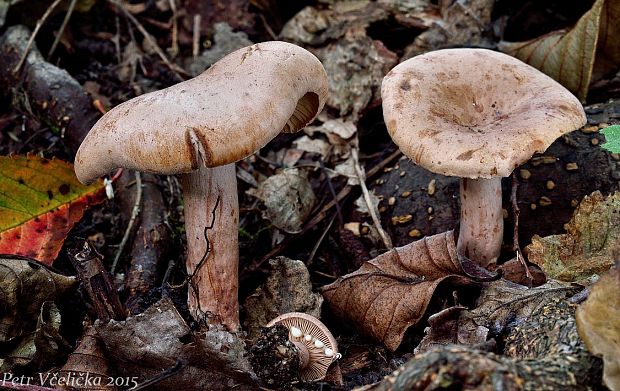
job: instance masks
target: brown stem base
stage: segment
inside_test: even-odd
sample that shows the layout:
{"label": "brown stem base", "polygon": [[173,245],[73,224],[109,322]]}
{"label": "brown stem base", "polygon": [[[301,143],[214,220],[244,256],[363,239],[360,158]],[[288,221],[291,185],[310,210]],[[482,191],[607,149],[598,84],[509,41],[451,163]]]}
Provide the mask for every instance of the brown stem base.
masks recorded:
{"label": "brown stem base", "polygon": [[238,229],[239,217],[235,165],[230,164],[225,166],[213,168],[204,168],[181,176],[184,198],[184,205],[187,242],[187,255],[186,266],[189,278],[188,303],[190,313],[198,320],[212,319],[223,324],[231,331],[239,331],[238,284]]}
{"label": "brown stem base", "polygon": [[465,178],[461,179],[460,190],[461,209],[460,220],[460,227],[457,248],[458,253],[468,258],[474,262],[486,268],[494,265],[500,253],[503,236],[503,223],[501,177],[488,179],[471,179]]}

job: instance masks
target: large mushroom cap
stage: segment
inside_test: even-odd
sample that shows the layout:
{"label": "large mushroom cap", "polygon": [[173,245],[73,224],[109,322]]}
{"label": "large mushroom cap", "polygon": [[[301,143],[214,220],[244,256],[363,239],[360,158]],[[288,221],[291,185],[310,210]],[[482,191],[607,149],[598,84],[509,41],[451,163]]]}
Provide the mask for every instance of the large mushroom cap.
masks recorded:
{"label": "large mushroom cap", "polygon": [[506,177],[518,166],[524,163],[536,152],[543,152],[558,137],[582,126],[586,120],[582,105],[571,93],[558,83],[538,70],[508,55],[484,49],[444,49],[417,56],[398,65],[387,74],[382,83],[383,112],[388,131],[399,148],[416,163],[433,172],[445,175],[473,178]]}
{"label": "large mushroom cap", "polygon": [[256,44],[236,51],[228,55],[197,77],[162,90],[139,96],[116,107],[104,115],[93,127],[78,150],[75,162],[76,175],[81,182],[89,182],[118,167],[163,174],[187,173],[202,166],[212,167],[231,163],[254,153],[281,132],[295,132],[311,122],[324,106],[327,93],[327,77],[321,62],[307,50],[289,43],[275,41]]}

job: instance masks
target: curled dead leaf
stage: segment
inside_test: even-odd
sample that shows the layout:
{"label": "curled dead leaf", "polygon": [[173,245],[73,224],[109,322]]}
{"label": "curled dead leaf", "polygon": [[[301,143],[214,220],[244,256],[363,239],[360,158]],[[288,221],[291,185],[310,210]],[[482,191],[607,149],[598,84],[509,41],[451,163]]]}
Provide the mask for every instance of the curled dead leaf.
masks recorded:
{"label": "curled dead leaf", "polygon": [[91,379],[91,384],[102,384],[98,391],[113,391],[117,389],[113,384],[109,384],[108,379],[113,373],[103,349],[102,344],[94,328],[90,325],[85,331],[80,342],[73,352],[69,356],[67,361],[60,370],[60,378],[66,378],[83,379],[85,383],[87,377]]}
{"label": "curled dead leaf", "polygon": [[110,362],[117,370],[119,375],[137,379],[139,383],[161,374],[163,369],[178,370],[174,375],[148,387],[149,390],[168,390],[172,389],[193,390],[253,390],[257,388],[256,379],[246,355],[243,341],[237,335],[215,328],[200,332],[192,332],[168,297],[154,304],[141,314],[129,317],[123,321],[96,322],[94,326],[104,345]]}
{"label": "curled dead leaf", "polygon": [[612,0],[597,0],[589,11],[582,16],[572,29],[555,31],[529,41],[512,43],[506,42],[500,43],[499,49],[520,59],[544,72],[562,84],[584,102],[586,97],[590,83],[598,79],[613,68],[617,68],[620,61],[620,26],[617,22],[620,17],[620,2]]}
{"label": "curled dead leaf", "polygon": [[393,249],[362,265],[357,271],[341,277],[335,282],[320,289],[334,314],[350,323],[363,333],[385,344],[388,349],[396,350],[401,343],[407,329],[416,324],[422,319],[439,286],[463,287],[473,285],[474,280],[464,275],[457,255],[453,230],[421,239],[406,246]]}
{"label": "curled dead leaf", "polygon": [[34,261],[23,257],[3,255],[0,258],[0,300],[3,310],[0,316],[0,342],[6,342],[32,332],[35,328],[41,312],[42,305],[46,302],[51,302],[64,296],[76,286],[76,279],[72,277],[67,277],[53,272]]}
{"label": "curled dead leaf", "polygon": [[296,168],[287,169],[280,173],[270,177],[259,185],[258,189],[254,194],[265,203],[265,209],[262,216],[267,219],[276,227],[288,233],[295,233],[300,232],[303,224],[308,217],[317,200],[310,184],[304,172]]}

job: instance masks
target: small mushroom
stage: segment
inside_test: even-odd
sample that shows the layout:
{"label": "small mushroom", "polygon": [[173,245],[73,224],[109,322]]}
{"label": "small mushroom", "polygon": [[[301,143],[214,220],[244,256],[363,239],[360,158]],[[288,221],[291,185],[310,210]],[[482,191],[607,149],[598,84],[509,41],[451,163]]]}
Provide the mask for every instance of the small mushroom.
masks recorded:
{"label": "small mushroom", "polygon": [[391,70],[382,81],[383,112],[388,131],[401,150],[418,165],[438,174],[461,177],[461,216],[458,243],[458,252],[486,267],[493,265],[499,255],[503,236],[501,178],[509,176],[514,169],[525,162],[535,153],[545,151],[554,140],[564,134],[581,127],[586,121],[584,110],[578,99],[557,82],[534,68],[508,55],[483,49],[444,49],[420,55],[403,62]]}
{"label": "small mushroom", "polygon": [[324,105],[327,93],[327,78],[323,66],[316,57],[304,49],[289,43],[275,41],[261,43],[240,49],[228,55],[197,77],[165,89],[137,97],[116,107],[101,118],[90,131],[79,148],[75,161],[75,172],[81,182],[90,182],[116,168],[120,167],[160,174],[181,174],[188,250],[186,264],[190,287],[188,301],[190,312],[197,320],[211,316],[233,331],[239,330],[238,297],[238,197],[234,162],[251,155],[281,132],[295,132],[313,121]]}
{"label": "small mushroom", "polygon": [[332,334],[322,322],[313,316],[304,313],[294,312],[290,312],[279,316],[268,323],[266,327],[271,327],[277,324],[285,326],[289,331],[289,339],[297,348],[299,352],[300,364],[300,378],[304,381],[315,381],[323,379],[326,375],[328,369],[332,362],[340,358],[340,353],[338,353],[337,344]]}

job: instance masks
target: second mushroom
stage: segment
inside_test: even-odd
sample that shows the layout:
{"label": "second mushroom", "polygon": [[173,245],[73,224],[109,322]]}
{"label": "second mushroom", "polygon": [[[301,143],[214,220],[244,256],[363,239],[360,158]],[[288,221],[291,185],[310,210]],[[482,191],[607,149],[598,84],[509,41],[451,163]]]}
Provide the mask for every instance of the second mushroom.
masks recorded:
{"label": "second mushroom", "polygon": [[198,77],[162,90],[139,96],[112,109],[95,124],[80,147],[75,160],[75,172],[80,182],[90,182],[118,167],[160,174],[181,174],[188,250],[186,264],[189,281],[189,306],[191,314],[198,319],[212,318],[234,331],[239,330],[238,299],[238,198],[234,162],[249,156],[282,132],[295,132],[310,123],[323,108],[327,94],[327,77],[321,62],[306,49],[284,42],[275,41],[261,43],[237,50],[223,58]]}
{"label": "second mushroom", "polygon": [[540,71],[508,55],[483,49],[444,49],[417,56],[398,65],[387,74],[382,83],[383,112],[388,131],[403,153],[419,165],[435,173],[461,178],[460,192],[461,208],[458,252],[485,267],[492,267],[499,256],[503,237],[503,224],[501,178],[509,176],[516,167],[526,162],[535,153],[545,151],[554,140],[566,133],[579,128],[586,123],[584,110],[578,99],[561,85]]}

